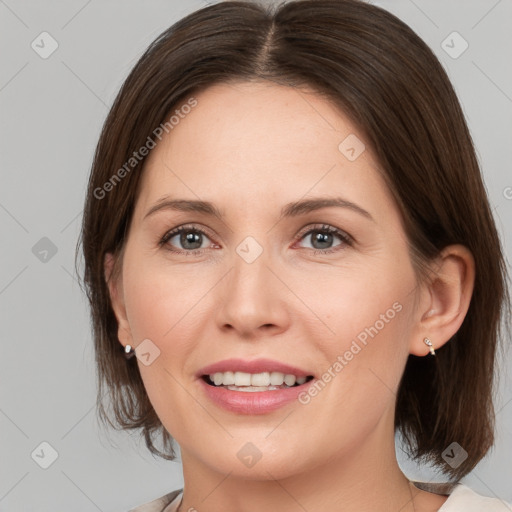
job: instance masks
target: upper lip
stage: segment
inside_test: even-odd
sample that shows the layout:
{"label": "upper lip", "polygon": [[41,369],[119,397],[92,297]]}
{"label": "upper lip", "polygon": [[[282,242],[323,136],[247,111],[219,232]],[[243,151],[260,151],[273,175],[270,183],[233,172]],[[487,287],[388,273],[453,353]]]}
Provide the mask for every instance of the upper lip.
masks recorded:
{"label": "upper lip", "polygon": [[234,372],[239,371],[253,374],[267,372],[279,372],[293,375],[297,377],[306,377],[313,374],[296,367],[277,361],[263,358],[252,360],[237,359],[233,358],[217,362],[204,367],[197,372],[197,377],[201,377],[204,375],[210,375],[219,372],[225,372],[230,371]]}

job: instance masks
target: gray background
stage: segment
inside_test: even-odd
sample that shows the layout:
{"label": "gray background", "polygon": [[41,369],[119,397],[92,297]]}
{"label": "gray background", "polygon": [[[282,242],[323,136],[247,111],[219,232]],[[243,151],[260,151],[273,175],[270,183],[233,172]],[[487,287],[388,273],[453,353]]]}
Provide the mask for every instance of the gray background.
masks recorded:
{"label": "gray background", "polygon": [[[182,486],[181,464],[153,458],[135,434],[112,432],[109,438],[98,427],[95,415],[95,371],[87,307],[74,273],[74,251],[79,229],[86,182],[102,123],[120,85],[147,45],[177,19],[207,4],[201,0],[172,1],[97,0],[43,1],[0,0],[1,63],[0,67],[1,153],[0,223],[2,232],[0,279],[1,376],[0,399],[0,511],[54,511],[58,510],[120,512]],[[511,0],[467,1],[388,0],[376,2],[404,20],[431,46],[449,73],[464,108],[478,152],[490,198],[508,256],[511,251],[511,231],[506,221],[512,218],[512,177],[510,169],[512,139]],[[494,451],[463,481],[483,494],[512,501],[512,416],[511,353],[500,369],[500,392],[497,402],[497,442]],[[56,51],[45,60],[30,46],[45,30],[59,43]],[[396,452],[409,477],[428,480],[433,474],[406,461],[399,445]],[[48,442],[59,456],[46,470],[39,466],[52,452],[41,443]],[[464,41],[452,33],[456,30],[469,45],[466,51],[454,58],[463,49]],[[49,39],[45,39],[45,51],[51,48]]]}

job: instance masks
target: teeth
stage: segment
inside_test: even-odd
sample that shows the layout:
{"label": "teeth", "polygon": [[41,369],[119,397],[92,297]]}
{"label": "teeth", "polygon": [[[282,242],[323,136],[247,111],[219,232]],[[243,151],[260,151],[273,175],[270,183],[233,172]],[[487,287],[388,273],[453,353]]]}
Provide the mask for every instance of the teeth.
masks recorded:
{"label": "teeth", "polygon": [[267,391],[272,390],[276,390],[280,389],[279,387],[271,386],[267,387],[247,386],[243,387],[231,386],[227,386],[227,389],[235,391],[252,392]]}
{"label": "teeth", "polygon": [[251,374],[243,372],[235,372],[234,377],[235,383],[234,381],[235,386],[250,386],[251,384]]}
{"label": "teeth", "polygon": [[257,390],[254,388],[268,388],[269,386],[273,389],[279,389],[274,386],[281,386],[284,384],[290,387],[296,383],[300,385],[306,383],[307,377],[297,377],[291,374],[286,374],[279,372],[265,372],[254,374],[243,372],[229,372],[218,372],[209,375],[210,380],[217,386],[228,386],[229,389],[243,386],[249,388],[247,391]]}
{"label": "teeth", "polygon": [[220,374],[223,375],[222,382],[222,384],[227,385],[234,385],[235,383],[235,379],[234,372],[232,372],[228,371]]}
{"label": "teeth", "polygon": [[288,374],[284,376],[284,383],[289,386],[293,386],[295,384],[296,378],[294,375],[290,375]]}
{"label": "teeth", "polygon": [[282,385],[284,382],[284,374],[279,372],[272,372],[270,375],[270,384],[275,385]]}
{"label": "teeth", "polygon": [[270,383],[270,374],[267,372],[263,372],[265,373],[253,374],[251,376],[251,385],[254,386],[268,386]]}

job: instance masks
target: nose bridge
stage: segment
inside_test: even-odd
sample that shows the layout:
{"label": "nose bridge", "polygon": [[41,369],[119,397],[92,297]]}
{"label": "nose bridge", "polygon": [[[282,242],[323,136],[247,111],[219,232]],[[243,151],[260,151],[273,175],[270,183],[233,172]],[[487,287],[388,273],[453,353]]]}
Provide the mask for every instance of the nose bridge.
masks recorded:
{"label": "nose bridge", "polygon": [[277,325],[281,327],[285,319],[284,314],[284,309],[278,305],[282,303],[279,296],[280,288],[275,281],[275,277],[268,267],[272,267],[270,251],[252,236],[246,236],[235,248],[232,260],[232,268],[226,277],[222,292],[219,321],[221,326],[228,324],[240,331],[248,332],[257,329],[263,325]]}
{"label": "nose bridge", "polygon": [[268,279],[271,274],[267,267],[271,263],[269,260],[269,249],[259,242],[252,236],[247,236],[236,246],[232,261],[233,265],[233,270],[229,279],[229,285],[231,293],[236,293],[241,300],[245,295],[252,301],[261,299],[261,297],[254,297],[255,293],[265,292],[269,300]]}
{"label": "nose bridge", "polygon": [[[255,261],[263,259],[266,260],[269,250],[266,239],[262,240],[262,235],[258,235],[259,241],[253,235],[248,235],[239,243],[235,249],[236,255],[248,265],[252,265]],[[267,244],[266,251],[264,248],[263,244]]]}

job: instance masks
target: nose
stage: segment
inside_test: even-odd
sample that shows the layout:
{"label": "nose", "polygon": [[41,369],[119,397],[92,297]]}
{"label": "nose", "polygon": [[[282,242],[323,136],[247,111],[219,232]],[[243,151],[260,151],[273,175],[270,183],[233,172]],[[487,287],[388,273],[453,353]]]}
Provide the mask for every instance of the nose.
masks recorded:
{"label": "nose", "polygon": [[247,339],[253,339],[263,336],[276,335],[286,330],[289,326],[290,317],[289,310],[289,291],[276,274],[276,263],[274,266],[264,250],[255,260],[245,259],[236,252],[233,259],[233,266],[223,280],[222,286],[218,289],[219,297],[219,306],[217,314],[217,324],[221,330],[235,332],[237,337]]}

